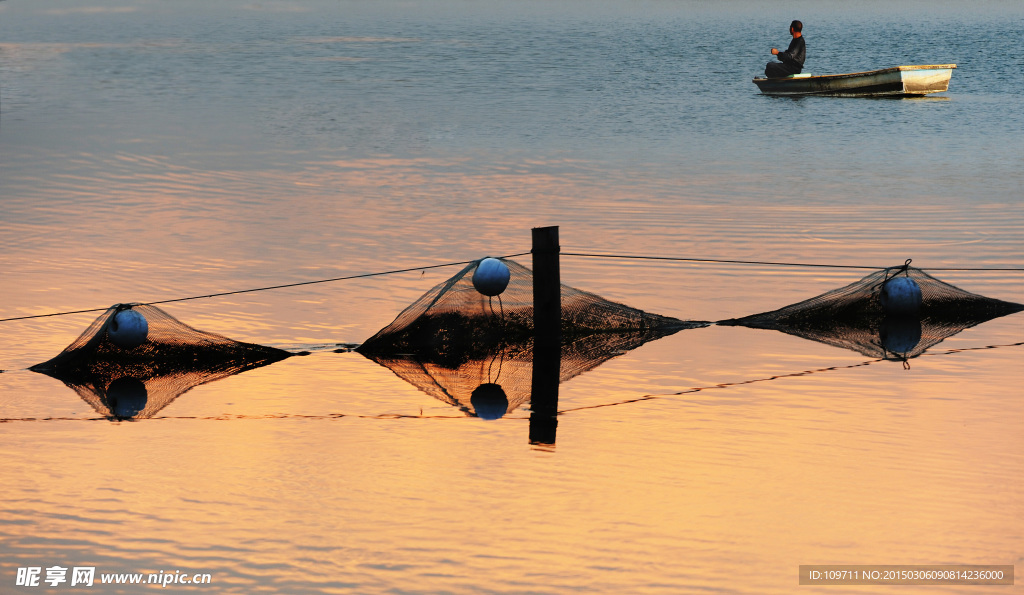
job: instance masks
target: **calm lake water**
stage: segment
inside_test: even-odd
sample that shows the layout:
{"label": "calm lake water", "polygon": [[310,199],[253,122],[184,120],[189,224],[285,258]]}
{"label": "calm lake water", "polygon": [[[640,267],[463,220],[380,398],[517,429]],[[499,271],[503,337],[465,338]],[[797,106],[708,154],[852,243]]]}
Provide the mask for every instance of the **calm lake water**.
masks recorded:
{"label": "calm lake water", "polygon": [[[531,227],[559,225],[563,251],[883,267],[912,262],[923,268],[1024,268],[1024,4],[1017,2],[592,2],[7,0],[0,13],[0,318],[99,308],[528,252]],[[197,386],[146,419],[114,422],[58,380],[26,369],[59,353],[95,319],[97,312],[0,323],[0,592],[75,592],[81,587],[16,587],[18,568],[95,566],[98,573],[210,573],[212,585],[166,587],[174,593],[788,593],[796,590],[800,564],[1014,564],[1024,569],[1024,313],[995,319],[950,337],[904,365],[774,331],[718,326],[683,331],[619,355],[561,385],[556,444],[530,444],[528,403],[494,421],[474,417],[357,353],[324,350]],[[647,311],[713,322],[778,308],[856,281],[870,270],[561,257],[562,282]],[[170,304],[164,310],[193,327],[245,341],[288,348],[364,341],[457,266]],[[948,93],[913,101],[766,97],[752,84],[795,17],[805,22],[809,73],[840,73],[908,64],[957,63]],[[1024,272],[957,270],[932,274],[974,293],[1024,303]],[[902,587],[908,592],[1005,593],[1020,587]],[[799,592],[880,593],[884,587],[804,587]],[[92,593],[139,593],[157,587],[94,585]]]}

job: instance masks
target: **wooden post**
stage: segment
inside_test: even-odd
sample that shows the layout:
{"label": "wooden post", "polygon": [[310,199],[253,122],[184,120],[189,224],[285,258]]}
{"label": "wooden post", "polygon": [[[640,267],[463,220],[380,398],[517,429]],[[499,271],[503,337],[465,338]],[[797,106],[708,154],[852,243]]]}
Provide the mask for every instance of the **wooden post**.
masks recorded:
{"label": "wooden post", "polygon": [[561,294],[558,227],[532,228],[532,249],[534,284],[533,288],[534,304],[534,344],[532,378],[530,433],[530,442],[537,444],[555,444],[557,424],[558,394],[561,362]]}

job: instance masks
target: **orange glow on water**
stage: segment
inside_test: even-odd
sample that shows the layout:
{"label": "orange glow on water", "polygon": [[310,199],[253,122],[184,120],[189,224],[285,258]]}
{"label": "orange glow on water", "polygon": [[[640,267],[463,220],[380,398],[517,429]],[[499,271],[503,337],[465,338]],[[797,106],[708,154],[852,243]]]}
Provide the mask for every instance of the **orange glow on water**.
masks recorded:
{"label": "orange glow on water", "polygon": [[[948,102],[775,100],[757,95],[745,72],[768,18],[760,3],[599,3],[580,19],[577,3],[152,3],[69,8],[56,0],[0,3],[2,123],[0,146],[0,319],[179,298],[511,255],[530,268],[530,228],[560,226],[563,283],[648,312],[707,323],[773,310],[855,282],[870,270],[569,256],[570,252],[868,267],[1021,268],[1024,224],[1014,61],[986,61],[985,75],[958,69]],[[732,326],[687,329],[616,354],[561,384],[555,444],[531,443],[530,405],[508,390],[512,409],[499,420],[476,419],[465,402],[491,363],[424,364],[423,373],[445,390],[420,390],[403,375],[352,350],[459,267],[446,267],[161,305],[184,324],[246,342],[312,353],[194,386],[134,420],[111,421],[109,404],[27,368],[58,355],[99,313],[0,323],[0,592],[13,588],[19,567],[96,566],[98,572],[210,572],[216,593],[793,593],[803,564],[1018,564],[1024,561],[1023,312],[968,327],[906,362],[884,360],[776,331]],[[1020,18],[998,1],[981,8],[933,7],[922,21],[918,3],[832,6],[817,39],[860,43],[914,22],[892,52],[935,51],[1019,56]],[[935,275],[978,294],[1024,303],[1024,274],[1002,270],[948,270]],[[724,50],[698,67],[693,54],[712,28]],[[526,383],[532,363],[516,360],[500,381]],[[880,593],[879,588],[800,587],[808,593]],[[942,32],[981,29],[992,34],[980,45]],[[988,593],[968,587],[906,589],[908,593]],[[139,587],[95,586],[95,592],[135,594]],[[865,52],[839,52],[831,60],[860,60]]]}

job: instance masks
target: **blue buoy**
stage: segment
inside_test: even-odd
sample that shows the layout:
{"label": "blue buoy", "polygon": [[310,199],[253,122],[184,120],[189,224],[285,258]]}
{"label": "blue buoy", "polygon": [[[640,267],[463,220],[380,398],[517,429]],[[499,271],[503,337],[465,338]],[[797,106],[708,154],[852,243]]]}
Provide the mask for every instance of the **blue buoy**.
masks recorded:
{"label": "blue buoy", "polygon": [[488,257],[480,261],[473,275],[472,280],[473,284],[477,291],[486,296],[492,297],[501,294],[508,286],[510,279],[510,272],[508,266],[499,259]]}
{"label": "blue buoy", "polygon": [[493,420],[501,418],[506,414],[509,404],[506,394],[500,385],[493,383],[485,383],[478,386],[473,392],[470,399],[471,404],[477,417],[487,420]]}
{"label": "blue buoy", "polygon": [[127,349],[137,347],[146,341],[148,334],[148,322],[143,315],[131,309],[127,309],[117,312],[110,321],[107,330],[108,337],[115,345]]}
{"label": "blue buoy", "polygon": [[883,284],[880,293],[880,303],[886,315],[907,316],[913,316],[919,313],[922,303],[922,293],[918,284],[912,279],[906,276],[898,276],[890,279]]}

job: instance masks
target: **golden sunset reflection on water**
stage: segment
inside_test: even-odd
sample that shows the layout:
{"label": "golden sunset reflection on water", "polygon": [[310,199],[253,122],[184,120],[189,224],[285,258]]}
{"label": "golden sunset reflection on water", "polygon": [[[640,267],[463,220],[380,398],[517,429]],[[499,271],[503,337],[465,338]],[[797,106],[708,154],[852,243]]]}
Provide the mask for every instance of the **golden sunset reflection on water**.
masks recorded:
{"label": "golden sunset reflection on water", "polygon": [[[816,71],[851,72],[871,62],[959,64],[943,102],[762,97],[751,83],[780,24],[757,3],[518,3],[188,2],[0,1],[0,319],[97,309],[75,314],[0,322],[0,592],[65,593],[79,587],[16,586],[19,569],[90,566],[100,573],[210,573],[210,586],[169,585],[167,593],[665,593],[888,593],[887,586],[798,586],[800,564],[993,564],[1024,566],[1023,312],[1000,317],[952,333],[919,355],[899,362],[773,330],[712,324],[793,305],[907,261],[968,292],[1024,304],[1024,188],[1019,139],[1020,3],[996,1],[977,6],[841,3],[802,6]],[[561,282],[630,307],[707,325],[561,362],[579,374],[561,383],[554,441],[531,440],[529,344],[449,365],[401,353],[373,360],[354,350],[429,290],[483,256],[504,256],[531,268],[531,228],[559,226]],[[301,354],[235,374],[205,368],[202,357],[145,381],[124,370],[75,383],[28,370],[60,353],[112,304],[155,301],[166,314],[197,330]],[[498,420],[475,417],[474,388],[501,385],[510,406]],[[900,593],[1017,593],[1014,586],[901,586]],[[95,584],[90,592],[135,594],[153,587]]]}
{"label": "golden sunset reflection on water", "polygon": [[[794,349],[795,338],[764,331],[716,327],[681,332],[618,358],[562,386],[557,446],[531,449],[523,411],[493,422],[470,418],[413,388],[356,353],[314,353],[192,389],[150,419],[132,422],[70,421],[97,415],[55,381],[22,373],[4,374],[24,393],[64,413],[61,421],[11,421],[6,427],[20,436],[18,445],[7,443],[10,477],[3,494],[9,520],[49,519],[6,525],[7,541],[18,546],[18,561],[55,557],[119,568],[199,567],[214,574],[225,592],[286,592],[291,586],[345,592],[335,576],[382,589],[389,573],[398,572],[425,591],[446,590],[471,576],[509,585],[527,579],[557,586],[590,584],[599,592],[629,582],[621,568],[648,568],[666,580],[711,586],[734,580],[740,591],[787,590],[800,563],[847,563],[1011,563],[1021,540],[1011,523],[1020,502],[1019,405],[1006,398],[1019,372],[1002,367],[1020,348],[952,353],[945,349],[913,360],[909,371],[897,362],[867,362],[829,347]],[[778,358],[773,365],[749,365],[768,355]],[[714,384],[761,380],[714,389]],[[720,335],[747,334],[740,342]]]}
{"label": "golden sunset reflection on water", "polygon": [[[156,413],[153,419],[111,423],[57,380],[17,369],[49,358],[81,332],[92,314],[6,325],[5,343],[25,345],[0,376],[7,432],[8,481],[4,481],[6,564],[16,567],[51,560],[128,572],[180,568],[212,572],[219,592],[378,591],[397,581],[425,592],[476,590],[482,581],[508,590],[629,590],[639,572],[656,578],[646,591],[674,592],[673,584],[748,592],[789,592],[800,564],[943,563],[1014,564],[1022,541],[1014,523],[1021,501],[1019,369],[1020,315],[997,319],[955,335],[905,366],[770,331],[725,327],[685,330],[614,358],[562,385],[556,445],[530,446],[526,405],[497,421],[484,422],[428,395],[358,353],[315,352],[193,388]],[[291,213],[256,194],[268,218],[216,227],[197,245],[179,243],[176,234],[154,235],[146,254],[126,262],[86,224],[67,234],[79,260],[64,261],[28,244],[5,292],[8,316],[120,301],[124,291],[144,300],[264,285],[526,250],[532,211],[542,207],[558,218],[558,197],[577,195],[644,221],[650,234],[627,236],[590,209],[564,228],[564,251],[685,254],[726,235],[738,254],[799,261],[842,260],[858,229],[845,214],[842,226],[817,225],[836,218],[829,208],[804,216],[792,238],[766,253],[757,228],[726,232],[736,221],[704,206],[652,201],[641,207],[617,196],[622,189],[572,188],[565,179],[519,174],[415,176],[386,192],[443,193],[451,199],[495,196],[514,183],[520,190],[489,223],[517,232],[453,250],[447,241],[472,214],[421,220],[422,256],[402,262],[407,243],[369,242],[365,225],[392,211],[378,186],[388,163],[334,165],[322,177],[303,175],[308,200],[331,209],[326,187],[381,196],[323,226],[323,210]],[[290,347],[362,341],[457,267],[165,305],[182,322],[240,340]],[[653,312],[708,321],[782,306],[854,281],[861,272],[656,262],[619,262],[564,256],[562,281]],[[185,178],[128,193],[123,199],[151,206],[151,228],[178,225],[194,180]],[[988,272],[950,274],[968,289],[1003,298],[1021,294],[1021,279]],[[299,238],[293,246],[234,255],[234,237]],[[921,231],[909,237],[907,250],[943,265],[953,257]],[[325,244],[301,269],[284,266],[306,241],[309,228],[317,238],[358,238]],[[797,218],[790,208],[750,205],[767,241],[774,234],[771,222]],[[958,245],[957,257],[971,251],[997,259],[1004,246],[996,240]],[[892,252],[860,237],[861,261],[887,263]],[[272,194],[295,183],[288,174],[262,174],[259,185]],[[929,225],[952,212],[933,207]],[[390,165],[402,180],[407,163]],[[121,234],[151,237],[129,227]]]}

